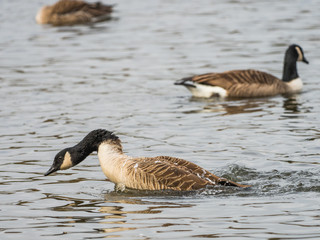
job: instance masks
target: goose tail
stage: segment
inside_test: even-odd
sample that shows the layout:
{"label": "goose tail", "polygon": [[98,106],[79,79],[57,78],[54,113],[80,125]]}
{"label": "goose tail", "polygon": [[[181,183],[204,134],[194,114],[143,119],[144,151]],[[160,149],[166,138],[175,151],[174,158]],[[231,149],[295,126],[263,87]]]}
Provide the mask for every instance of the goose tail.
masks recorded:
{"label": "goose tail", "polygon": [[188,78],[183,78],[175,82],[174,85],[182,85],[186,87],[191,87],[196,88],[196,85],[195,87],[193,80],[192,82],[192,77],[186,77]]}

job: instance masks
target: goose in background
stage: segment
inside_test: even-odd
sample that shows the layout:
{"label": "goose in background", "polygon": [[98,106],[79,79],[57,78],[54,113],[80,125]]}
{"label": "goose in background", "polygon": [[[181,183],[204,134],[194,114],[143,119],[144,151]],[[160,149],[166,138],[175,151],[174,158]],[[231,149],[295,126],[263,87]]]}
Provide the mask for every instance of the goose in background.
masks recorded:
{"label": "goose in background", "polygon": [[112,11],[113,6],[109,5],[105,5],[99,2],[93,3],[89,3],[79,0],[60,0],[54,4],[50,6],[45,6],[40,9],[36,15],[36,19],[37,23],[42,24],[51,24],[55,26],[59,26],[70,25],[91,23],[98,22],[110,19],[110,15]]}
{"label": "goose in background", "polygon": [[298,74],[296,64],[298,60],[308,64],[309,63],[306,59],[302,48],[299,45],[293,44],[288,47],[285,54],[282,80],[268,73],[256,70],[249,69],[247,70],[235,70],[218,73],[209,73],[181,79],[174,84],[177,85],[181,85],[186,87],[191,92],[194,97],[200,97],[204,98],[217,97],[226,98],[224,97],[237,98],[264,97],[269,96],[273,96],[281,94],[292,94],[301,91],[303,84]]}
{"label": "goose in background", "polygon": [[44,175],[46,176],[60,170],[64,170],[72,167],[80,163],[92,152],[97,151],[101,167],[106,177],[111,181],[116,184],[115,189],[120,192],[127,188],[131,189],[146,190],[163,190],[168,189],[173,190],[184,191],[197,190],[209,186],[220,185],[242,187],[249,187],[248,185],[244,185],[222,178],[218,177],[206,170],[195,164],[185,160],[173,157],[166,156],[150,157],[130,157],[123,153],[121,142],[119,138],[111,132],[103,129],[99,129],[90,132],[86,137],[76,145],[62,150],[55,157],[52,166]]}

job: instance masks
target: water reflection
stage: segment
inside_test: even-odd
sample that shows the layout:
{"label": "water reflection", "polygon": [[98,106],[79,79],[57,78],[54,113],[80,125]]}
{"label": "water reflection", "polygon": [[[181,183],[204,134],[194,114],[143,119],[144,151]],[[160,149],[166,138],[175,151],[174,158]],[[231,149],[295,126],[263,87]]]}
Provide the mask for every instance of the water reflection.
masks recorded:
{"label": "water reflection", "polygon": [[[200,109],[196,109],[184,111],[182,112],[186,114],[203,113],[221,113],[222,116],[246,113],[251,113],[263,111],[272,108],[280,106],[279,98],[258,98],[252,99],[224,100],[212,98],[213,99],[207,99],[195,98],[191,97],[189,102],[197,102],[206,104],[200,107]],[[288,96],[283,96],[283,101],[282,106],[284,110],[284,116],[290,118],[295,118],[302,110],[302,104],[299,98],[299,95],[292,95]]]}
{"label": "water reflection", "polygon": [[233,100],[229,100],[223,101],[223,102],[217,99],[209,100],[210,101],[203,99],[196,99],[192,98],[191,101],[195,101],[204,102],[207,104],[199,109],[184,111],[183,113],[189,114],[196,113],[222,113],[221,116],[228,115],[257,112],[265,110],[265,105],[269,104],[268,105],[268,107],[276,106],[275,105],[275,104],[272,100],[266,99],[246,99],[237,101]]}
{"label": "water reflection", "polygon": [[[109,28],[108,25],[89,25],[87,26],[79,26],[69,27],[71,26],[61,27],[60,27],[55,30],[59,33],[74,33],[74,36],[79,36],[91,34],[96,34],[103,32],[107,32]],[[64,37],[61,39],[68,39],[73,37]]]}
{"label": "water reflection", "polygon": [[299,113],[300,111],[301,103],[299,103],[298,95],[297,97],[296,95],[294,96],[289,97],[285,99],[284,98],[283,107],[285,111],[285,113]]}
{"label": "water reflection", "polygon": [[300,95],[291,95],[293,96],[288,96],[284,99],[283,104],[284,113],[280,116],[282,117],[290,119],[299,118],[303,118],[305,117],[305,113],[309,113],[312,112],[313,107],[311,106],[307,106],[302,100]]}
{"label": "water reflection", "polygon": [[[168,209],[177,208],[190,208],[194,206],[193,204],[179,202],[176,198],[171,201],[160,196],[159,198],[154,197],[145,199],[141,199],[141,197],[128,197],[128,194],[121,194],[113,192],[102,195],[103,199],[83,199],[74,197],[70,197],[51,194],[45,194],[44,200],[48,201],[50,199],[56,201],[56,206],[50,208],[53,212],[49,218],[56,219],[47,221],[49,223],[42,223],[43,227],[69,228],[65,233],[72,233],[72,229],[77,224],[82,223],[86,223],[91,226],[82,233],[104,233],[108,234],[118,232],[130,231],[144,228],[160,228],[184,225],[179,223],[179,216],[175,219],[162,217],[153,216],[162,213]],[[111,237],[109,234],[103,237]],[[120,237],[116,235],[111,235],[114,237]]]}
{"label": "water reflection", "polygon": [[[149,230],[166,233],[173,232],[193,231],[190,225],[195,222],[203,221],[203,219],[192,216],[187,217],[183,215],[172,216],[171,209],[175,209],[174,212],[181,212],[177,209],[190,209],[200,207],[196,205],[197,199],[210,198],[214,196],[216,201],[234,196],[241,197],[273,196],[275,195],[300,192],[320,192],[319,181],[316,176],[318,176],[320,171],[312,169],[302,171],[281,171],[275,170],[262,172],[257,170],[243,167],[236,165],[232,165],[225,171],[242,179],[247,178],[253,186],[253,188],[242,191],[223,188],[208,189],[191,195],[177,195],[148,193],[133,190],[123,193],[118,193],[113,191],[109,191],[93,198],[84,198],[64,196],[52,194],[45,194],[43,201],[51,201],[54,206],[50,208],[51,214],[47,213],[48,220],[34,225],[32,227],[43,228],[54,228],[61,229],[62,234],[66,234],[69,236],[76,233],[74,229],[78,224],[86,223],[86,228],[80,231],[82,234],[87,233],[92,239],[99,238],[116,238],[130,235],[130,231],[136,236]],[[220,234],[214,232],[204,236],[220,236]],[[59,230],[54,230],[56,236]],[[244,206],[251,205],[245,202]],[[215,219],[214,214],[210,218]],[[48,234],[45,236],[54,236]],[[244,225],[241,229],[245,229]]]}
{"label": "water reflection", "polygon": [[[105,233],[110,233],[120,231],[135,230],[140,227],[134,227],[114,226],[113,224],[129,225],[134,223],[127,220],[119,221],[118,218],[128,219],[128,215],[135,215],[135,222],[140,221],[149,221],[153,222],[151,225],[143,224],[144,226],[139,228],[158,228],[169,227],[182,224],[176,223],[168,223],[166,220],[162,219],[159,222],[160,217],[150,217],[144,218],[138,217],[142,214],[145,215],[145,214],[149,215],[160,214],[167,209],[172,208],[189,208],[195,205],[190,204],[186,204],[177,202],[163,201],[160,199],[153,199],[155,200],[159,200],[161,201],[154,201],[151,199],[147,200],[143,200],[140,198],[128,198],[127,194],[124,195],[113,192],[105,194],[105,203],[112,204],[117,204],[110,206],[103,206],[99,208],[99,212],[107,215],[103,216],[106,221],[101,221],[100,224],[107,225],[112,224],[110,227],[104,227],[99,229],[99,231],[103,231]],[[126,210],[127,208],[131,208],[132,205],[135,208],[140,208],[133,210]],[[115,221],[110,221],[110,219],[118,219]],[[129,194],[133,194],[132,192]],[[179,218],[175,219],[178,220]]]}

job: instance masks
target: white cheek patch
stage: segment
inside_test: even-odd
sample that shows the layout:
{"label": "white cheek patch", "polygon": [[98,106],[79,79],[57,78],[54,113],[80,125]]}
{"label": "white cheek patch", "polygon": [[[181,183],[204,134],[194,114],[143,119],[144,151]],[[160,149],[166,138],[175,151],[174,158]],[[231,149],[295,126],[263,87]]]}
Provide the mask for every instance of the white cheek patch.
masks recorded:
{"label": "white cheek patch", "polygon": [[303,55],[301,49],[299,47],[295,47],[296,50],[298,54],[298,58],[297,61],[302,61],[303,59]]}
{"label": "white cheek patch", "polygon": [[64,155],[64,160],[61,166],[60,165],[60,170],[64,170],[69,168],[73,166],[71,159],[71,156],[69,152],[66,152],[65,157]]}

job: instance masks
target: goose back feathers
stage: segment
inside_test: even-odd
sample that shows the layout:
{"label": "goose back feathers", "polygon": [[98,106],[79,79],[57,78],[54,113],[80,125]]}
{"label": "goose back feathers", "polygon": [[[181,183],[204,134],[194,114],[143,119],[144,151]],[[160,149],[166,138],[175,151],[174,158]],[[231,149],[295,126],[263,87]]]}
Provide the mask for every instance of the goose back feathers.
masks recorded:
{"label": "goose back feathers", "polygon": [[51,24],[55,26],[71,25],[80,24],[90,23],[102,21],[109,19],[112,11],[112,5],[105,5],[99,2],[93,3],[89,3],[79,0],[60,0],[53,5],[49,6],[45,6],[41,8],[37,14],[36,19],[37,23],[42,24]]}
{"label": "goose back feathers", "polygon": [[193,77],[187,78],[182,79],[178,84],[187,84],[193,82],[188,87],[192,88],[196,88],[197,84],[220,87],[226,91],[226,96],[231,97],[255,97],[268,96],[285,93],[289,91],[289,87],[277,78],[274,76],[265,72],[249,69],[251,70],[236,70],[219,73],[210,73],[199,75]]}
{"label": "goose back feathers", "polygon": [[84,160],[92,151],[98,151],[98,156],[101,167],[106,177],[116,184],[116,188],[122,190],[126,188],[145,190],[162,190],[166,189],[182,191],[196,190],[208,186],[221,185],[243,187],[248,187],[247,185],[243,185],[217,176],[197,165],[191,162],[181,159],[167,156],[149,157],[137,157],[139,158],[130,157],[123,153],[121,143],[117,136],[110,132],[105,130],[99,129],[91,132],[79,143],[73,147],[64,149],[57,154],[51,167],[44,175],[48,175],[54,172],[72,167]]}

